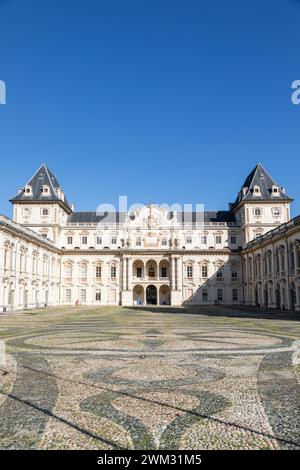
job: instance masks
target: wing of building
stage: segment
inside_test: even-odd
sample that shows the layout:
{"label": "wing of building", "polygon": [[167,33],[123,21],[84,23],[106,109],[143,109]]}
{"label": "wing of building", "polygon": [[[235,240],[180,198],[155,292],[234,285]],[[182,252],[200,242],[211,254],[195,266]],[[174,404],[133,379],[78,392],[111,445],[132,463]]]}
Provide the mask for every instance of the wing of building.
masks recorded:
{"label": "wing of building", "polygon": [[75,212],[54,175],[44,163],[11,201],[13,205],[13,221],[0,215],[0,310],[4,311],[54,305],[131,305],[242,304],[282,309],[300,310],[300,218],[290,219],[290,207],[292,200],[259,163],[246,179],[234,203],[230,204],[228,211],[205,212],[176,210],[149,204],[131,211]]}

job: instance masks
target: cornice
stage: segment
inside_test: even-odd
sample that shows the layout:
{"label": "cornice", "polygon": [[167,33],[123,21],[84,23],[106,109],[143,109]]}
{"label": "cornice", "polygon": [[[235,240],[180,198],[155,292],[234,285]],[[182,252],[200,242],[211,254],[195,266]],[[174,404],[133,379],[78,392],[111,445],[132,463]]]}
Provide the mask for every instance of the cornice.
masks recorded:
{"label": "cornice", "polygon": [[133,249],[126,249],[112,250],[108,249],[98,250],[80,250],[61,250],[62,255],[66,255],[71,256],[78,255],[82,256],[87,255],[94,255],[98,256],[105,255],[119,256],[121,257],[133,255],[136,256],[180,256],[205,255],[207,256],[212,255],[221,255],[240,254],[240,250],[232,250],[224,248],[226,249],[206,250],[149,250],[141,249],[137,250]]}
{"label": "cornice", "polygon": [[9,234],[12,235],[20,240],[25,240],[36,245],[41,246],[50,251],[54,252],[58,254],[61,254],[61,250],[54,245],[50,245],[45,241],[40,240],[34,236],[34,233],[32,236],[24,232],[21,232],[17,229],[12,226],[4,224],[5,223],[0,223],[0,229],[4,232]]}
{"label": "cornice", "polygon": [[9,201],[15,205],[58,205],[66,211],[68,215],[72,214],[73,211],[61,200],[37,200],[39,201],[33,200],[19,200],[15,201],[11,200]]}

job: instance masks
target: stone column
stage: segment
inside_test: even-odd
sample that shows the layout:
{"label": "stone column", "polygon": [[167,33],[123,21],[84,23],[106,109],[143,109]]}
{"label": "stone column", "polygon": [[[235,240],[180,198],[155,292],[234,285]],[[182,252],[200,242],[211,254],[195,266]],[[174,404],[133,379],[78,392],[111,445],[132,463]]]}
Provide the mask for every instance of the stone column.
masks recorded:
{"label": "stone column", "polygon": [[132,288],[132,271],[133,265],[132,267],[132,262],[131,258],[127,258],[128,262],[128,266],[127,275],[128,276],[127,281],[127,290],[131,290]]}
{"label": "stone column", "polygon": [[180,257],[178,257],[177,260],[177,268],[176,272],[177,276],[176,289],[180,291],[182,291],[182,261]]}
{"label": "stone column", "polygon": [[290,289],[290,280],[289,265],[290,263],[288,246],[288,242],[286,240],[285,247],[285,267],[286,287],[286,306],[289,311],[291,309],[290,294],[291,296]]}
{"label": "stone column", "polygon": [[273,245],[271,250],[272,262],[272,291],[271,308],[276,308],[276,280],[275,275],[276,277],[276,269],[275,252],[274,247]]}
{"label": "stone column", "polygon": [[294,275],[296,279],[297,274],[299,274],[298,272],[299,266],[298,260],[299,261],[298,251],[300,248],[300,246],[299,248],[296,242],[294,244],[294,259],[295,271]]}
{"label": "stone column", "polygon": [[[250,298],[249,291],[249,269],[248,260],[248,256],[247,254],[244,258],[244,267],[245,265],[244,274],[244,288],[243,293],[244,297],[242,300],[245,305],[249,305],[249,296]],[[243,268],[243,259],[242,261],[242,270]]]}
{"label": "stone column", "polygon": [[300,311],[300,282],[299,284],[295,283],[296,295],[296,302],[295,309],[296,311]]}
{"label": "stone column", "polygon": [[127,290],[127,281],[126,277],[127,265],[127,258],[125,257],[123,257],[122,264],[122,289],[123,291]]}
{"label": "stone column", "polygon": [[281,253],[281,249],[279,246],[278,252],[279,268],[279,277],[281,277],[282,267],[282,258]]}
{"label": "stone column", "polygon": [[252,306],[255,306],[256,304],[255,285],[255,274],[256,266],[255,255],[254,252],[251,258],[252,272],[252,281],[251,296],[251,302]]}
{"label": "stone column", "polygon": [[171,257],[171,261],[170,263],[171,267],[170,271],[171,283],[171,290],[175,290],[175,258],[173,257]]}

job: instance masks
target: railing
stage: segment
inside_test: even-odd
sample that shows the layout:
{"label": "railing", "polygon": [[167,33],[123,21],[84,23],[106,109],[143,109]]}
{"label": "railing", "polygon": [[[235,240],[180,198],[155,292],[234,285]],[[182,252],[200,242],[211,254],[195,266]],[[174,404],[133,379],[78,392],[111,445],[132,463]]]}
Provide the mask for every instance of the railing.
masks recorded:
{"label": "railing", "polygon": [[[130,228],[127,223],[89,222],[68,222],[64,225],[67,227],[101,227],[102,230],[105,229],[104,224],[107,228],[107,230],[118,230],[127,229],[131,230],[136,231],[136,227]],[[241,225],[237,222],[201,222],[197,223],[185,222],[179,222],[174,228],[190,229],[190,228],[202,230],[201,229],[203,226],[208,227],[237,227]],[[173,228],[173,226],[165,225],[167,226],[153,227],[151,229],[152,231],[164,229],[167,230]],[[141,231],[144,227],[140,227]]]}
{"label": "railing", "polygon": [[170,280],[170,278],[168,277],[154,276],[156,277],[142,276],[143,277],[132,276],[132,281],[135,282],[153,282],[157,281],[164,282],[169,282]]}
{"label": "railing", "polygon": [[294,226],[299,225],[300,225],[300,216],[297,216],[297,217],[288,222],[281,225],[272,230],[268,231],[266,234],[262,235],[251,241],[246,245],[246,248],[250,248],[259,244],[263,242],[264,241],[269,240],[276,236],[276,235],[284,233]]}

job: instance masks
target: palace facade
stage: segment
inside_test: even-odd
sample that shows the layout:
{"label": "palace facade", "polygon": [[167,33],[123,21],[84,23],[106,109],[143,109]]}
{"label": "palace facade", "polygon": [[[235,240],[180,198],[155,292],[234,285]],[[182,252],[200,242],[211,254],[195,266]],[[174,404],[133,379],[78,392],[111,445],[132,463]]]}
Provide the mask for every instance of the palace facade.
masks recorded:
{"label": "palace facade", "polygon": [[234,203],[230,204],[228,211],[193,212],[170,210],[151,204],[126,212],[75,212],[54,175],[44,163],[29,181],[11,201],[13,205],[13,220],[0,215],[0,311],[59,305],[158,305],[239,304],[300,311],[300,218],[290,219],[290,207],[292,200],[260,164],[255,167],[243,184]]}

